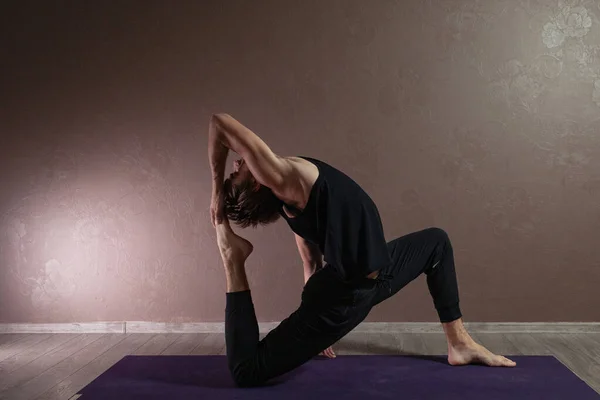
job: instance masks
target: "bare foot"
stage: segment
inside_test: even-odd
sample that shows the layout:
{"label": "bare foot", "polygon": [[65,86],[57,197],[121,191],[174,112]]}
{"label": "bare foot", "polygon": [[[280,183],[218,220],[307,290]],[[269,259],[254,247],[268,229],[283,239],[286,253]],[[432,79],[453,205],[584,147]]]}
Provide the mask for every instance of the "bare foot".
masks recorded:
{"label": "bare foot", "polygon": [[224,262],[227,263],[229,262],[239,264],[243,264],[253,251],[253,246],[250,242],[234,233],[230,226],[228,221],[216,225],[217,237],[218,245]]}
{"label": "bare foot", "polygon": [[517,366],[515,362],[503,356],[494,354],[484,347],[472,340],[465,344],[449,346],[448,359],[449,364],[455,366],[471,364],[481,364],[496,367],[512,367]]}

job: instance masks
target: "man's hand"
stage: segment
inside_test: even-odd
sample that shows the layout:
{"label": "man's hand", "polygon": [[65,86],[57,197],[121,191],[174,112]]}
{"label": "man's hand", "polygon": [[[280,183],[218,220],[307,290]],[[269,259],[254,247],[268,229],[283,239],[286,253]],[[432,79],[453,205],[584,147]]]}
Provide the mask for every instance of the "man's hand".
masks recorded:
{"label": "man's hand", "polygon": [[320,353],[320,355],[331,359],[336,357],[336,355],[333,350],[331,346]]}
{"label": "man's hand", "polygon": [[223,221],[224,208],[223,205],[224,202],[223,193],[225,166],[229,152],[229,148],[225,146],[221,140],[221,135],[213,117],[209,123],[208,146],[209,164],[211,168],[212,176],[212,192],[210,209],[211,219],[214,228]]}

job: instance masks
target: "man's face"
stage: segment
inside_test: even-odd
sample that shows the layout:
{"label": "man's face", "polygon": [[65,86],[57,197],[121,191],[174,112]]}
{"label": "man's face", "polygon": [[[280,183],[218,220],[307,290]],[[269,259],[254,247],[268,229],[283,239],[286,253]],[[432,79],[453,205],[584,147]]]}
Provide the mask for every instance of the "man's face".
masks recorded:
{"label": "man's face", "polygon": [[229,178],[234,186],[238,186],[242,183],[249,179],[254,179],[247,165],[243,159],[239,159],[234,161],[233,166],[233,173],[230,174]]}

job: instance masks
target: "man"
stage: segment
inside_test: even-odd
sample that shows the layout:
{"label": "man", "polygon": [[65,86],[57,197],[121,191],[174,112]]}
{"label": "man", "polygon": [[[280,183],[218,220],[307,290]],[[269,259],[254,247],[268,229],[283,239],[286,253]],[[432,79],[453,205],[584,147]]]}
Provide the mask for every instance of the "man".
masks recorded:
{"label": "man", "polygon": [[[225,331],[228,362],[234,380],[238,386],[256,386],[297,367],[324,351],[326,355],[333,356],[331,346],[362,322],[374,306],[392,296],[422,273],[427,274],[427,284],[448,341],[448,360],[451,365],[479,363],[491,366],[513,367],[515,363],[507,358],[494,354],[475,342],[465,330],[459,305],[458,289],[451,244],[445,232],[440,229],[432,228],[407,235],[386,243],[378,211],[370,197],[350,178],[324,162],[306,157],[279,157],[253,132],[226,113],[212,116],[209,126],[209,156],[213,179],[211,218],[217,232],[218,243],[225,268],[227,282]],[[272,223],[282,216],[294,232],[304,267],[305,283],[299,308],[260,341],[257,322],[243,263],[254,249],[249,242],[234,233],[228,219],[243,227]],[[224,172],[229,149],[243,157],[234,163],[234,172],[225,181]]]}

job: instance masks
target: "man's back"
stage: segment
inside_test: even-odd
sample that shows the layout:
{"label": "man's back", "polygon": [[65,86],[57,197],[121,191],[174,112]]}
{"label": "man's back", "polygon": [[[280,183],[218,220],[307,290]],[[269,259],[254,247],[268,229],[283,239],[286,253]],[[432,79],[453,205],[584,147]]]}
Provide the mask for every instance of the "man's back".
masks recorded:
{"label": "man's back", "polygon": [[318,174],[311,188],[301,195],[305,198],[303,209],[286,203],[282,208],[281,214],[295,233],[318,246],[323,254],[327,263],[333,265],[346,281],[362,278],[371,273],[388,266],[391,262],[384,237],[382,223],[376,206],[370,197],[356,182],[339,170],[322,161],[307,157],[300,157],[317,168]]}

